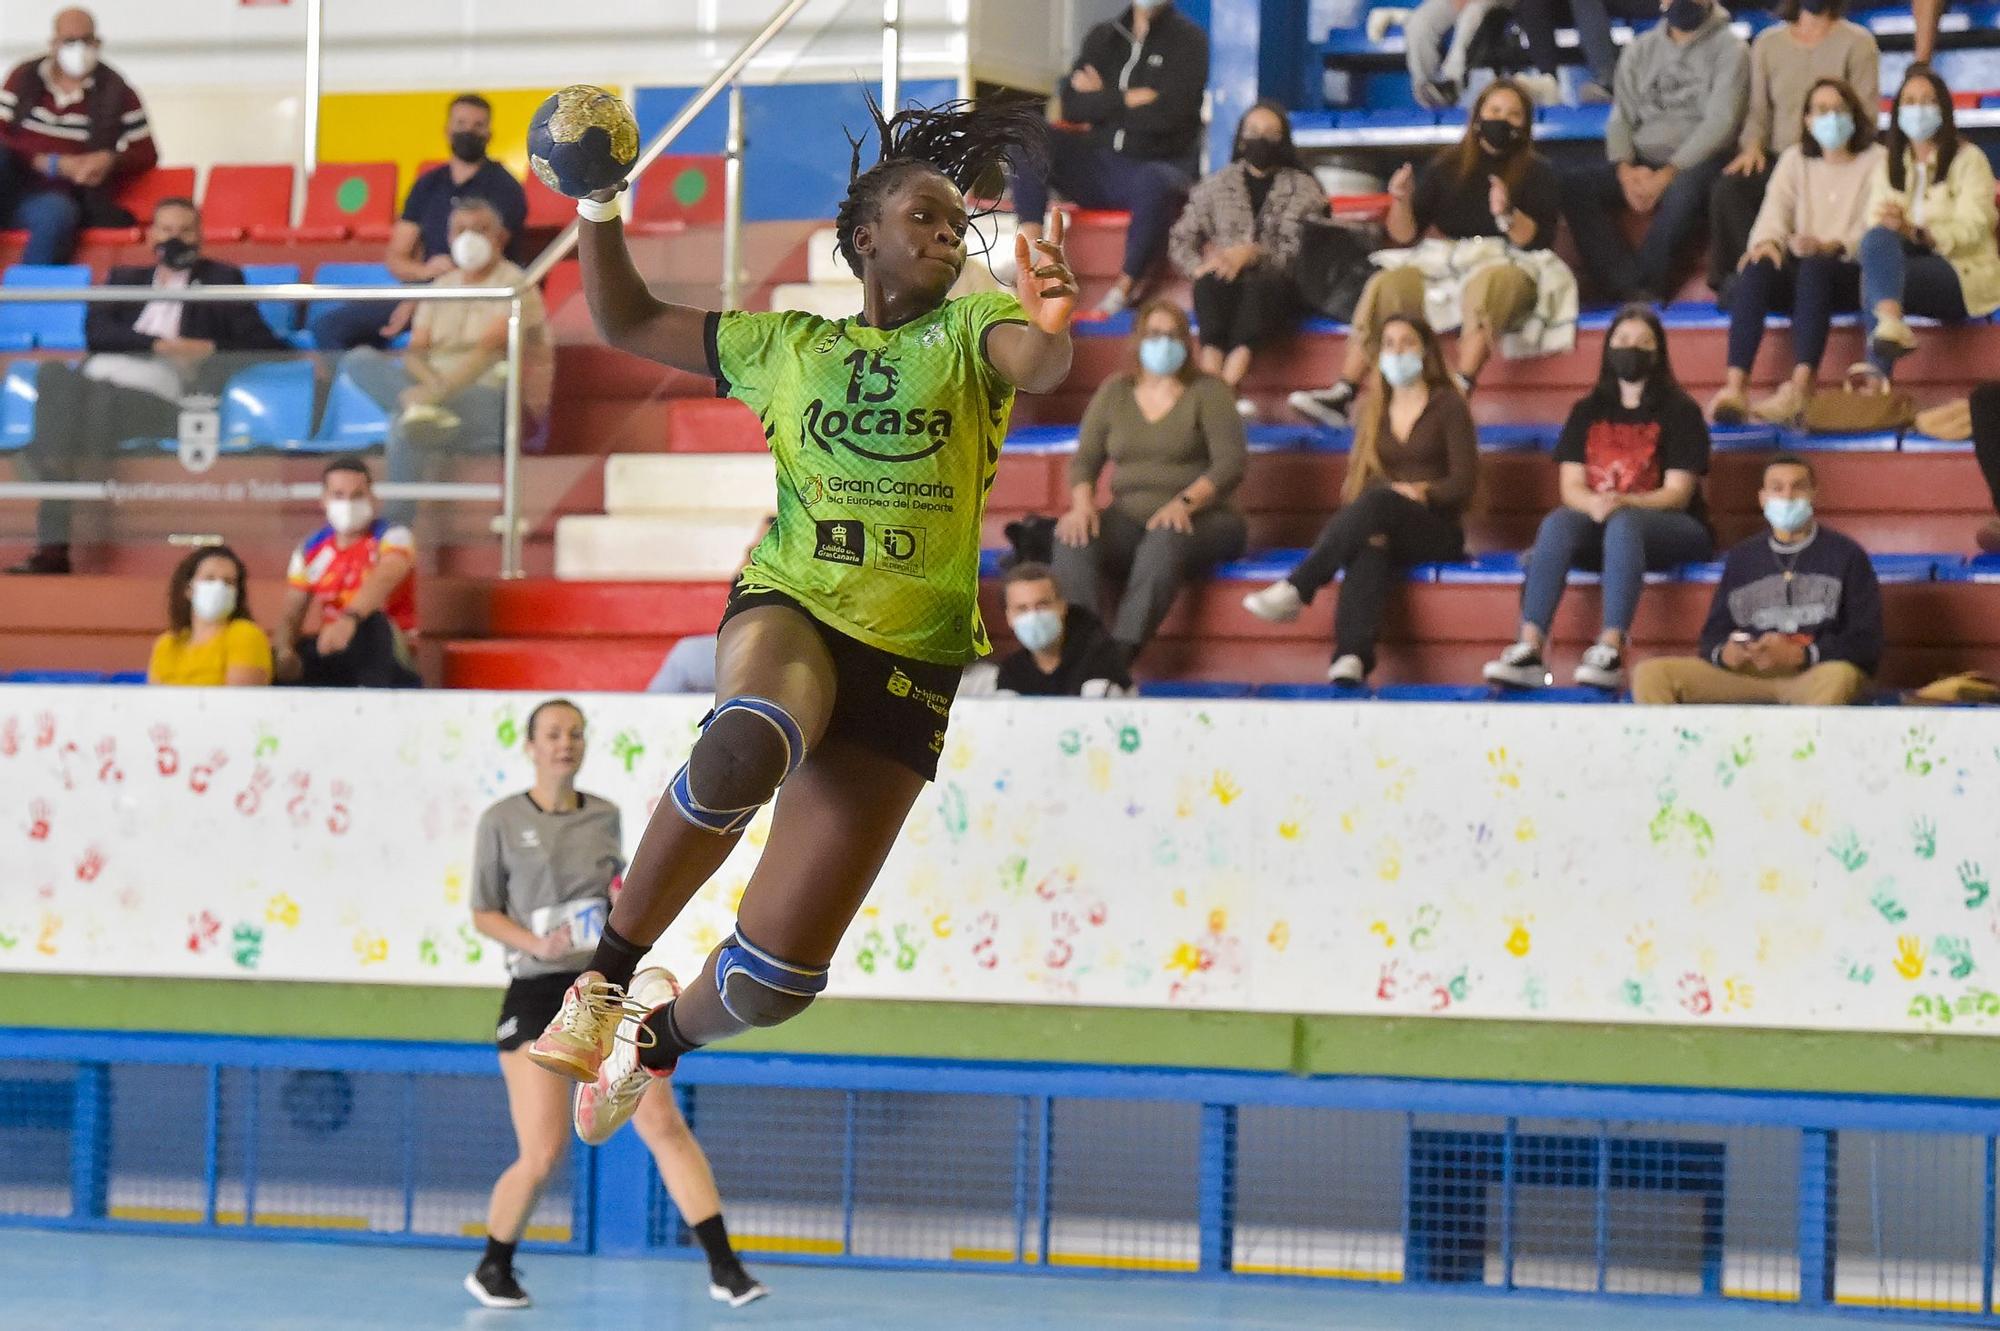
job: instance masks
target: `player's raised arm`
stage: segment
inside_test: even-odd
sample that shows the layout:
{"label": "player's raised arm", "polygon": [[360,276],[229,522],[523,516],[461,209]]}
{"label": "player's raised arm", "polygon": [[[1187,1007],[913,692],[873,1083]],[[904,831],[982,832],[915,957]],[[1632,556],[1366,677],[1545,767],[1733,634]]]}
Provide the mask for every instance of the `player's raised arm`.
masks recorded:
{"label": "player's raised arm", "polygon": [[694,374],[709,374],[704,332],[708,311],[662,301],[654,297],[630,256],[615,205],[616,191],[608,190],[591,195],[585,205],[604,203],[609,214],[607,220],[592,220],[592,213],[584,210],[579,237],[579,256],[585,296],[598,334],[612,347]]}
{"label": "player's raised arm", "polygon": [[1078,294],[1076,280],[1064,255],[1065,216],[1058,210],[1048,235],[1031,243],[1025,235],[1016,236],[1016,296],[1030,319],[1027,324],[1011,323],[995,325],[987,334],[985,351],[990,362],[1006,380],[1025,392],[1041,393],[1053,390],[1069,375],[1073,351],[1070,329]]}

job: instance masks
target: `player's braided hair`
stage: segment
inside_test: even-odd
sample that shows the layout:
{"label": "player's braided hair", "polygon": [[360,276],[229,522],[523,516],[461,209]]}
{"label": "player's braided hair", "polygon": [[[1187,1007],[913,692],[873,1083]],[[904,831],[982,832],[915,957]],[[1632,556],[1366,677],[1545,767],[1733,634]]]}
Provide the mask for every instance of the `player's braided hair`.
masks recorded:
{"label": "player's braided hair", "polygon": [[[910,171],[932,171],[942,175],[969,196],[1010,161],[1023,171],[1046,171],[1048,156],[1048,131],[1041,101],[1030,97],[1008,98],[977,106],[961,99],[930,108],[908,108],[887,118],[872,94],[864,90],[879,146],[878,160],[864,171],[861,164],[863,137],[848,136],[852,149],[849,190],[836,217],[837,250],[858,277],[862,270],[861,256],[854,247],[855,227],[879,220],[882,201]],[[976,214],[982,216],[993,210],[989,206]]]}

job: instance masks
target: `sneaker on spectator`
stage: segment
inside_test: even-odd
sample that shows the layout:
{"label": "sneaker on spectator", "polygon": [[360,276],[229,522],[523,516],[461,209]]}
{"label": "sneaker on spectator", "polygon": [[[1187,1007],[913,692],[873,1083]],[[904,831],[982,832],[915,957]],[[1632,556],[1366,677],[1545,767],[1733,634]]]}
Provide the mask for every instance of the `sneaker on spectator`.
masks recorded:
{"label": "sneaker on spectator", "polygon": [[1412,92],[1419,105],[1434,111],[1450,109],[1457,106],[1460,95],[1459,85],[1453,80],[1441,80],[1434,82],[1413,84]]}
{"label": "sneaker on spectator", "polygon": [[1793,382],[1787,381],[1769,396],[1754,404],[1750,411],[1762,422],[1783,426],[1795,425],[1802,421],[1807,404],[1804,396]]}
{"label": "sneaker on spectator", "polygon": [[1287,403],[1295,412],[1330,428],[1339,429],[1349,425],[1349,415],[1356,397],[1354,386],[1341,382],[1325,390],[1294,392],[1288,396]]}
{"label": "sneaker on spectator", "polygon": [[1877,320],[1872,339],[1872,348],[1878,358],[1891,363],[1916,349],[1916,338],[1907,323],[1901,318]]}
{"label": "sneaker on spectator", "polygon": [[1740,425],[1746,422],[1750,409],[1747,400],[1742,393],[1725,388],[1717,391],[1709,404],[1709,416],[1712,423],[1719,425]]}
{"label": "sneaker on spectator", "polygon": [[1338,686],[1354,688],[1362,687],[1366,682],[1367,669],[1361,658],[1353,654],[1345,654],[1332,661],[1327,674],[1328,682]]}
{"label": "sneaker on spectator", "polygon": [[1239,397],[1235,405],[1240,418],[1246,421],[1253,421],[1257,418],[1259,411],[1257,403],[1248,397]]}
{"label": "sneaker on spectator", "polygon": [[1538,689],[1552,685],[1553,678],[1544,661],[1540,649],[1532,644],[1523,641],[1512,644],[1504,650],[1497,659],[1486,664],[1482,673],[1486,682],[1522,689]]}
{"label": "sneaker on spectator", "polygon": [[1132,301],[1132,295],[1125,287],[1115,285],[1107,291],[1094,308],[1093,315],[1100,319],[1108,319],[1116,317],[1129,307]]}
{"label": "sneaker on spectator", "polygon": [[1578,91],[1578,105],[1609,105],[1614,103],[1615,96],[1612,90],[1603,84],[1593,79],[1582,84]]}
{"label": "sneaker on spectator", "polygon": [[1560,82],[1556,75],[1543,72],[1532,72],[1515,75],[1515,81],[1528,92],[1536,105],[1546,107],[1562,105],[1562,91]]}
{"label": "sneaker on spectator", "polygon": [[1587,649],[1575,671],[1574,682],[1579,685],[1607,691],[1618,691],[1624,687],[1625,676],[1620,649],[1600,642]]}
{"label": "sneaker on spectator", "polygon": [[1247,595],[1242,600],[1243,607],[1250,613],[1261,620],[1274,623],[1288,623],[1298,618],[1305,604],[1296,587],[1288,580],[1282,579],[1265,588]]}

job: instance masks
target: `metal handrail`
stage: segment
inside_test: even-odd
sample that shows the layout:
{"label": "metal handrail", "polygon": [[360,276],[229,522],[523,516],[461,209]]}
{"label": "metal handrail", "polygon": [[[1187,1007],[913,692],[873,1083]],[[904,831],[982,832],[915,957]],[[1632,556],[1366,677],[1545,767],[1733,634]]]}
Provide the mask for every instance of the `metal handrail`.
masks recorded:
{"label": "metal handrail", "polygon": [[158,301],[197,303],[226,303],[250,301],[301,301],[332,299],[397,302],[405,300],[513,300],[522,293],[520,287],[504,286],[437,288],[424,285],[402,286],[351,286],[309,283],[238,285],[42,287],[0,287],[0,303],[111,303],[134,304]]}

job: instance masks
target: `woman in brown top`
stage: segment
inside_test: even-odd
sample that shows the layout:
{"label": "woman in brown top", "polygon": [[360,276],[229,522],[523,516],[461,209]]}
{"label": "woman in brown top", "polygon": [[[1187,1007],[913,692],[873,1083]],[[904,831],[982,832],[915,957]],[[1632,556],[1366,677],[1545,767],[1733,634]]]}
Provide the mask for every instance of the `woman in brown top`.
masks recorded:
{"label": "woman in brown top", "polygon": [[[1155,300],[1140,309],[1134,333],[1135,369],[1107,380],[1094,396],[1081,425],[1078,451],[1070,469],[1071,507],[1057,523],[1053,567],[1065,598],[1102,612],[1104,577],[1124,578],[1125,591],[1114,615],[1106,616],[1127,663],[1153,635],[1185,582],[1243,551],[1247,533],[1244,521],[1227,502],[1244,474],[1247,449],[1244,427],[1226,383],[1195,369],[1187,314],[1169,301]],[[1096,483],[1107,461],[1114,463],[1110,506],[1097,510]]]}
{"label": "woman in brown top", "polygon": [[1462,515],[1475,493],[1478,463],[1476,430],[1467,403],[1446,369],[1436,333],[1422,320],[1397,314],[1382,324],[1379,356],[1363,398],[1343,490],[1343,506],[1331,518],[1307,556],[1288,577],[1244,598],[1244,607],[1260,619],[1283,623],[1295,619],[1318,591],[1344,569],[1346,577],[1336,608],[1334,657],[1327,679],[1339,685],[1360,686],[1374,666],[1374,651],[1391,570],[1464,556]]}

